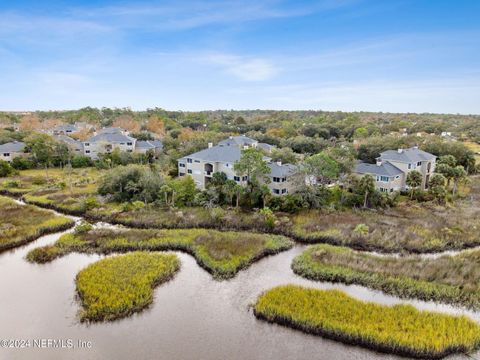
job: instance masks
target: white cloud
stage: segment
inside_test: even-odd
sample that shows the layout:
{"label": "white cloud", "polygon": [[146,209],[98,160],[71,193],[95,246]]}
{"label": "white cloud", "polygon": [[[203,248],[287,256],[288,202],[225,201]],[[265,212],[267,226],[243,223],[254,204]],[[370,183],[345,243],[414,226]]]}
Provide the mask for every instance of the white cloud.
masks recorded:
{"label": "white cloud", "polygon": [[230,74],[243,81],[262,81],[269,80],[276,76],[280,70],[279,68],[270,61],[266,59],[254,57],[246,57],[224,54],[213,54],[206,57],[206,61],[212,64],[220,65],[226,73]]}

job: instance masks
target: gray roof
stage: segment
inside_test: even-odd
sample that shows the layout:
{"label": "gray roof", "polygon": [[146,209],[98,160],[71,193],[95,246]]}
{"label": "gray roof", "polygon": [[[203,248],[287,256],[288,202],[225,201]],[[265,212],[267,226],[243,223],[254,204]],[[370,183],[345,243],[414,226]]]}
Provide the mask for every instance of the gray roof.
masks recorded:
{"label": "gray roof", "polygon": [[398,150],[388,150],[380,154],[380,158],[385,161],[386,160],[409,163],[432,160],[437,157],[425,151],[419,149],[415,147],[411,147],[413,148]]}
{"label": "gray roof", "polygon": [[388,176],[390,177],[403,174],[403,171],[387,161],[383,161],[380,165],[361,162],[357,163],[354,172],[361,174],[372,174],[382,176]]}
{"label": "gray roof", "polygon": [[242,136],[233,136],[227,139],[220,141],[218,145],[229,146],[239,146],[241,147],[245,145],[252,145],[252,144],[257,142],[257,141],[248,137],[244,135],[240,135]]}
{"label": "gray roof", "polygon": [[266,151],[272,151],[275,147],[276,146],[265,143],[258,143],[257,147],[262,149]]}
{"label": "gray roof", "polygon": [[115,143],[130,142],[135,142],[136,139],[133,138],[118,132],[109,132],[105,133],[100,133],[96,135],[89,138],[86,142],[92,142],[90,143],[101,142]]}
{"label": "gray roof", "polygon": [[55,132],[56,131],[69,131],[74,132],[78,130],[78,129],[75,125],[71,124],[60,124],[54,127]]}
{"label": "gray roof", "polygon": [[23,151],[25,147],[25,143],[16,141],[12,142],[11,142],[0,145],[0,152],[3,153],[23,152]]}
{"label": "gray roof", "polygon": [[284,164],[280,165],[275,162],[267,164],[271,170],[269,175],[273,177],[286,177],[295,174],[299,168],[295,165],[291,164]]}
{"label": "gray roof", "polygon": [[116,127],[106,127],[99,130],[98,129],[98,134],[110,133],[124,133],[125,131],[124,129]]}
{"label": "gray roof", "polygon": [[217,145],[186,156],[179,159],[185,161],[186,158],[199,159],[197,160],[216,162],[224,162],[233,163],[240,160],[241,154],[241,149],[236,146],[223,146]]}
{"label": "gray roof", "polygon": [[81,141],[77,140],[65,135],[58,135],[54,136],[54,138],[59,141],[66,143],[72,147],[79,150],[83,150],[83,144]]}
{"label": "gray roof", "polygon": [[150,141],[138,141],[136,142],[136,146],[137,148],[146,149],[154,149],[158,148],[162,149],[163,148],[163,144],[162,141],[158,140],[152,140]]}

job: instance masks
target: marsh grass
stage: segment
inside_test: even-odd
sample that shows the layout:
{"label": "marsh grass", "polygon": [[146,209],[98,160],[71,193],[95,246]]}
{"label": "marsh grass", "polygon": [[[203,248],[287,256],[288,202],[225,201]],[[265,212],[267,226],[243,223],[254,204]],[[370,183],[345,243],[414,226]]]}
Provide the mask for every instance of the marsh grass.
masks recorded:
{"label": "marsh grass", "polygon": [[446,255],[436,258],[422,258],[418,256],[399,257],[387,256],[378,256],[352,250],[345,247],[338,247],[327,245],[314,245],[307,249],[293,260],[292,269],[297,274],[313,280],[336,282],[361,285],[403,298],[415,298],[427,301],[434,301],[464,306],[480,310],[480,250],[469,251],[453,256]]}
{"label": "marsh grass", "polygon": [[12,248],[23,245],[38,238],[43,235],[68,229],[74,225],[74,221],[62,216],[58,216],[49,211],[37,208],[31,205],[21,205],[16,203],[12,200],[5,197],[0,196],[0,251],[6,250]]}
{"label": "marsh grass", "polygon": [[418,310],[409,305],[388,306],[363,302],[350,297],[338,290],[320,290],[291,285],[275,287],[261,295],[254,306],[254,313],[259,318],[284,325],[310,333],[346,343],[362,346],[379,351],[417,358],[439,358],[454,353],[470,352],[480,346],[480,326],[465,316],[454,316]]}
{"label": "marsh grass", "polygon": [[199,229],[169,230],[140,230],[136,229],[124,230],[114,230],[98,229],[80,234],[67,234],[63,236],[53,245],[43,247],[32,250],[27,256],[28,261],[42,263],[47,262],[71,252],[97,253],[106,254],[114,252],[125,252],[141,250],[150,251],[173,250],[184,251],[193,255],[198,263],[216,278],[222,279],[231,278],[239,271],[262,257],[280,252],[293,246],[293,242],[283,236],[242,232],[222,232],[213,230]]}
{"label": "marsh grass", "polygon": [[145,308],[153,302],[153,288],[171,279],[180,267],[180,262],[176,255],[144,252],[134,252],[128,254],[107,258],[90,265],[78,273],[76,280],[77,291],[82,304],[83,309],[80,313],[81,320],[97,321],[112,320],[128,316]]}

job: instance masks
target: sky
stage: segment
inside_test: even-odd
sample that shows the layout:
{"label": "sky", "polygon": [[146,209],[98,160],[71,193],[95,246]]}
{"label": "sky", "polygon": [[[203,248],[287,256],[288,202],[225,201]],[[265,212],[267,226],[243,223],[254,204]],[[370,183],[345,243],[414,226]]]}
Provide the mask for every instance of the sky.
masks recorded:
{"label": "sky", "polygon": [[194,0],[139,1],[77,0],[0,0],[0,110],[59,110],[86,107],[130,107],[136,110],[158,107],[170,110],[255,109],[408,112],[480,114],[480,0],[246,0],[240,1]]}

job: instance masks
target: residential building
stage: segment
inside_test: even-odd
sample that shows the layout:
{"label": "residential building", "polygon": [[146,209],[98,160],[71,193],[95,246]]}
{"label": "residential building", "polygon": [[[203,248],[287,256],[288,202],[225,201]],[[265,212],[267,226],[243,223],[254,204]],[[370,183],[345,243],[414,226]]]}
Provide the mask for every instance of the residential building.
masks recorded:
{"label": "residential building", "polygon": [[84,155],[84,147],[82,141],[74,139],[66,135],[56,135],[54,136],[53,136],[56,140],[64,143],[76,154],[80,155]]}
{"label": "residential building", "polygon": [[[250,148],[257,148],[260,144],[255,140],[245,136],[235,136],[221,141],[215,146],[210,142],[208,148],[178,159],[178,170],[179,176],[183,176],[190,175],[199,189],[204,190],[207,186],[215,172],[222,172],[226,174],[228,179],[234,180],[239,184],[246,184],[248,177],[244,175],[237,174],[234,170],[234,164],[241,159],[242,150]],[[264,156],[264,160],[267,162],[271,172],[267,175],[271,180],[268,186],[274,195],[284,195],[295,190],[295,181],[293,181],[296,174],[296,166],[289,164],[273,163],[269,157]]]}
{"label": "residential building", "polygon": [[0,145],[0,160],[4,160],[5,161],[10,162],[16,157],[21,156],[25,156],[25,152],[24,151],[25,147],[25,143],[16,141],[12,142],[11,142]]}
{"label": "residential building", "polygon": [[135,149],[136,139],[129,136],[125,130],[118,128],[105,128],[98,131],[98,133],[83,142],[84,155],[94,159],[98,159],[98,155],[102,153],[111,153],[115,149],[126,152],[133,152]]}
{"label": "residential building", "polygon": [[162,141],[158,140],[138,141],[137,139],[135,147],[135,152],[141,153],[145,153],[150,150],[154,151],[154,153],[158,155],[162,150],[163,149],[163,145]]}
{"label": "residential building", "polygon": [[375,185],[377,189],[383,192],[390,192],[407,190],[408,188],[406,181],[408,173],[415,170],[421,173],[422,177],[422,181],[421,188],[424,189],[428,188],[429,179],[435,168],[436,160],[436,156],[421,150],[417,147],[413,147],[408,149],[388,150],[381,153],[377,160],[376,164],[371,164],[360,162],[357,164],[354,172],[359,175],[371,174],[375,180]]}

